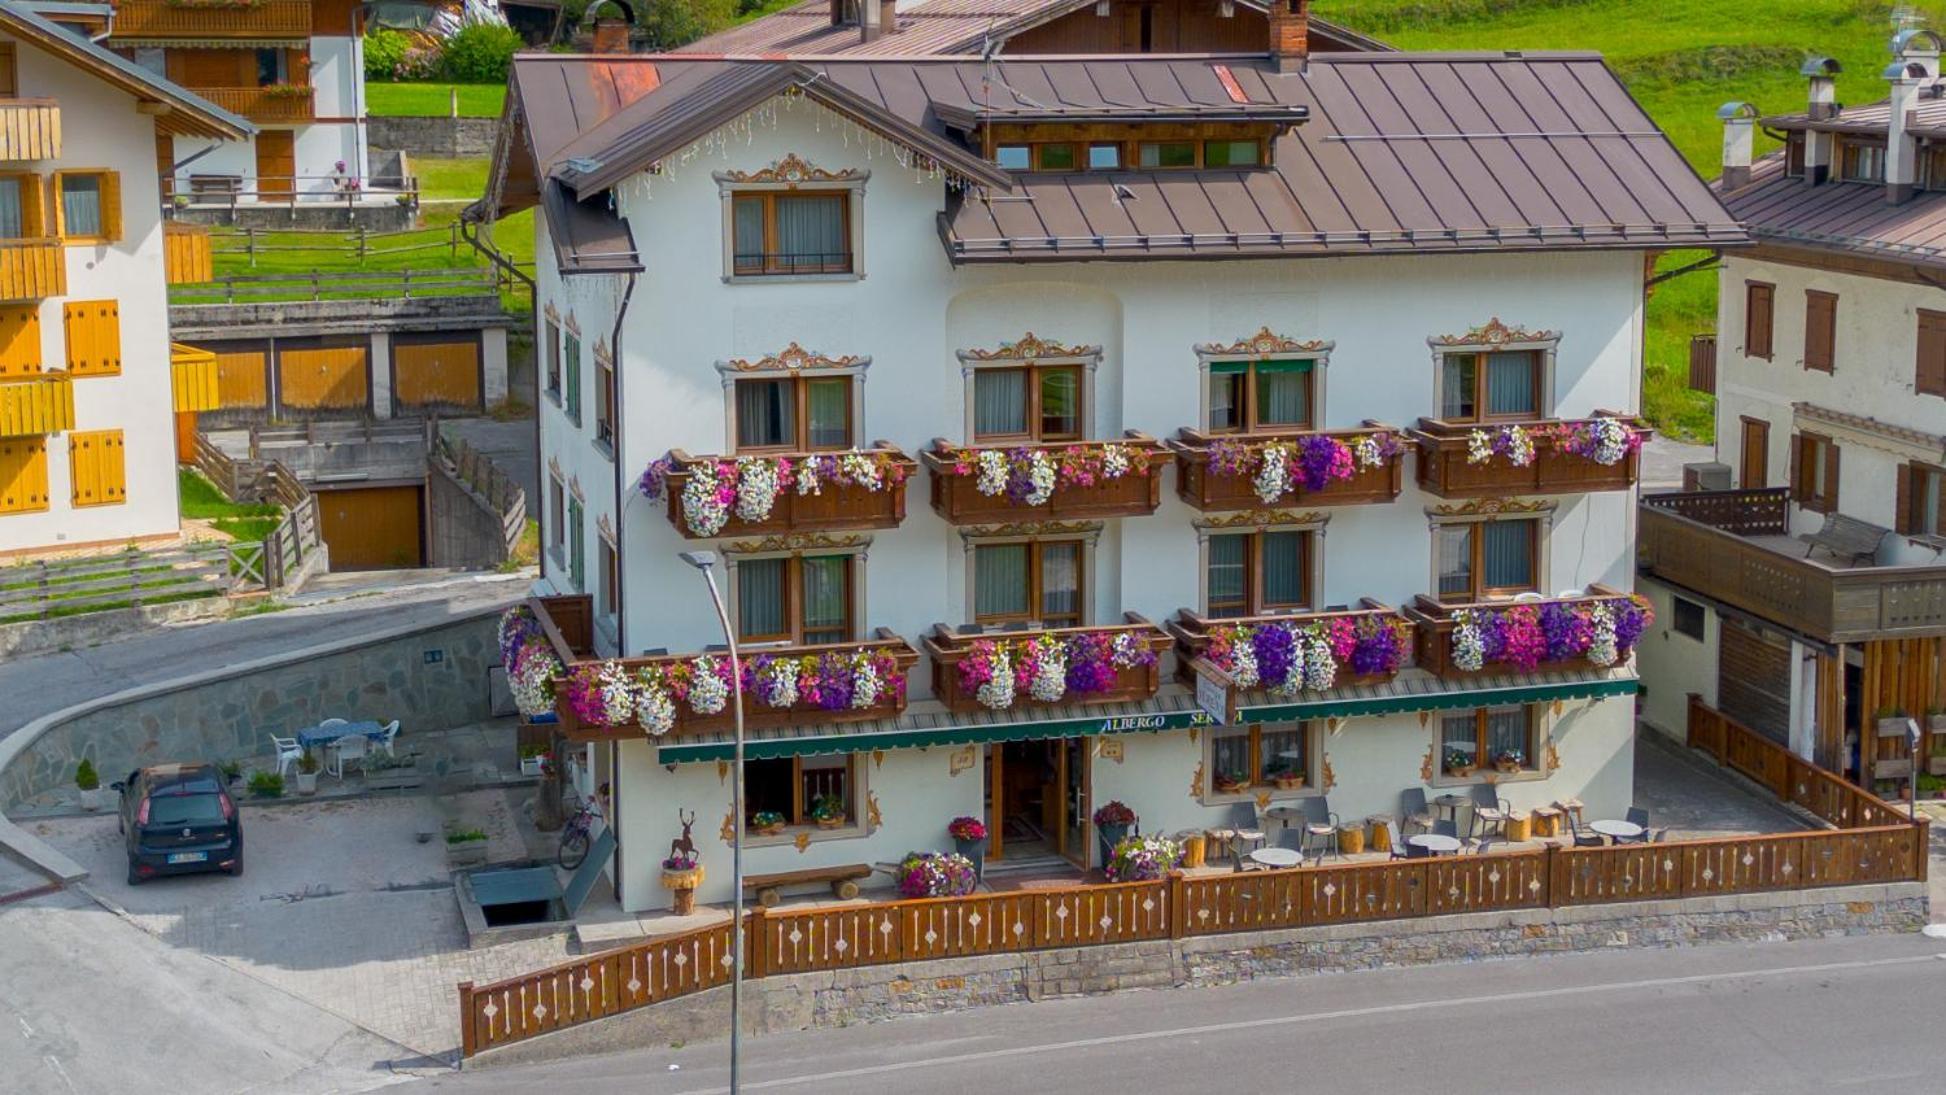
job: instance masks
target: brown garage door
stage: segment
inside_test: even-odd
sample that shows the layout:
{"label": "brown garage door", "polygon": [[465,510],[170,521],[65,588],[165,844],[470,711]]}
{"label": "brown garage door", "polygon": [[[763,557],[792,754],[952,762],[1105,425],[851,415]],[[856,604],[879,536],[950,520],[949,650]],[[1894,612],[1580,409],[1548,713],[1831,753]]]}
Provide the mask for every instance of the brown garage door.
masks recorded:
{"label": "brown garage door", "polygon": [[477,335],[463,338],[398,336],[393,339],[393,396],[395,407],[405,411],[479,410],[481,404],[479,340]]}
{"label": "brown garage door", "polygon": [[1782,744],[1788,745],[1790,665],[1789,645],[1785,641],[1761,633],[1737,621],[1724,617],[1719,652],[1718,698],[1721,711]]}
{"label": "brown garage door", "polygon": [[369,391],[367,362],[368,342],[363,339],[355,340],[294,339],[289,341],[279,340],[277,348],[278,402],[285,410],[359,410],[369,406]]}
{"label": "brown garage door", "polygon": [[321,534],[327,545],[332,571],[423,566],[421,487],[410,485],[316,491]]}

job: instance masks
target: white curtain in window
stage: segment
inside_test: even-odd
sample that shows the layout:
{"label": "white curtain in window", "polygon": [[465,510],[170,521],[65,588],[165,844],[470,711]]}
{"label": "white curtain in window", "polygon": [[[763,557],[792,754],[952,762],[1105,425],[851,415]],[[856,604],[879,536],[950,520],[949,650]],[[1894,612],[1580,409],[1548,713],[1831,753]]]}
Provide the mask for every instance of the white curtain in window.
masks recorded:
{"label": "white curtain in window", "polygon": [[739,637],[744,639],[775,638],[786,633],[788,629],[786,598],[786,558],[744,560],[738,566],[738,613]]}
{"label": "white curtain in window", "polygon": [[102,231],[100,180],[96,175],[65,176],[62,181],[63,222],[65,234],[71,236],[100,236]]}
{"label": "white curtain in window", "polygon": [[1025,544],[980,545],[975,552],[975,612],[978,617],[1008,616],[1025,616],[1029,610],[1029,547]]}
{"label": "white curtain in window", "polygon": [[1473,393],[1475,381],[1475,356],[1471,354],[1447,354],[1442,359],[1442,388],[1441,417],[1448,420],[1468,419],[1474,416]]}
{"label": "white curtain in window", "polygon": [[1212,739],[1212,774],[1248,781],[1252,775],[1249,732],[1247,727],[1214,731]]}
{"label": "white curtain in window", "polygon": [[849,572],[847,557],[843,556],[806,557],[801,562],[803,585],[804,638],[807,643],[843,642],[850,638],[845,626],[849,596],[847,576]]}
{"label": "white curtain in window", "polygon": [[1259,732],[1259,771],[1266,780],[1276,779],[1280,774],[1308,776],[1309,771],[1304,746],[1303,724],[1262,725]]}
{"label": "white curtain in window", "polygon": [[794,442],[794,419],[789,380],[784,380],[740,381],[736,388],[739,445],[748,447],[790,445]]}
{"label": "white curtain in window", "polygon": [[23,237],[25,229],[20,182],[18,178],[0,178],[0,239],[18,239]]}
{"label": "white curtain in window", "polygon": [[1441,763],[1445,762],[1445,753],[1460,752],[1477,764],[1477,725],[1475,715],[1470,711],[1461,715],[1449,715],[1442,718]]}
{"label": "white curtain in window", "polygon": [[1507,751],[1518,750],[1525,756],[1527,752],[1527,733],[1528,725],[1525,708],[1517,707],[1489,709],[1487,716],[1487,742],[1490,761]]}
{"label": "white curtain in window", "polygon": [[1535,586],[1532,528],[1531,521],[1493,521],[1482,526],[1485,581],[1488,588],[1531,588]]}
{"label": "white curtain in window", "polygon": [[848,249],[844,237],[842,212],[844,199],[824,196],[779,196],[776,201],[777,236],[781,254],[790,257],[800,266],[840,263]]}
{"label": "white curtain in window", "polygon": [[1027,375],[1024,369],[982,369],[975,372],[975,437],[998,435],[1017,435],[1026,433]]}
{"label": "white curtain in window", "polygon": [[1306,600],[1303,567],[1303,532],[1275,532],[1262,535],[1262,554],[1264,603],[1268,606],[1286,607],[1304,604]]}
{"label": "white curtain in window", "polygon": [[1471,525],[1440,527],[1435,534],[1435,546],[1438,560],[1439,594],[1443,596],[1469,593],[1472,588],[1471,555]]}
{"label": "white curtain in window", "polygon": [[1487,387],[1488,413],[1494,415],[1534,414],[1537,410],[1538,394],[1535,388],[1534,353],[1527,351],[1494,353],[1487,356]]}
{"label": "white curtain in window", "polygon": [[1080,431],[1079,416],[1079,372],[1071,369],[1044,370],[1040,375],[1041,409],[1041,428],[1044,436],[1078,435]]}
{"label": "white curtain in window", "polygon": [[1310,362],[1266,362],[1257,367],[1258,425],[1300,425],[1308,422],[1310,417],[1308,382]]}
{"label": "white curtain in window", "polygon": [[844,447],[850,444],[849,414],[850,391],[848,379],[827,379],[807,381],[806,390],[809,446],[820,448]]}
{"label": "white curtain in window", "polygon": [[1079,617],[1081,609],[1081,592],[1079,586],[1079,574],[1081,545],[1077,542],[1043,544],[1041,550],[1042,618]]}
{"label": "white curtain in window", "polygon": [[761,263],[765,251],[764,228],[764,206],[761,198],[741,198],[733,200],[733,229],[734,237],[733,250],[738,261]]}
{"label": "white curtain in window", "polygon": [[1238,404],[1242,395],[1241,371],[1233,368],[1225,370],[1220,366],[1212,366],[1209,379],[1209,403],[1208,426],[1212,430],[1235,429],[1242,425]]}
{"label": "white curtain in window", "polygon": [[1249,539],[1247,534],[1212,535],[1208,542],[1208,561],[1207,570],[1208,600],[1212,614],[1219,615],[1240,615],[1248,613],[1248,606],[1243,603]]}

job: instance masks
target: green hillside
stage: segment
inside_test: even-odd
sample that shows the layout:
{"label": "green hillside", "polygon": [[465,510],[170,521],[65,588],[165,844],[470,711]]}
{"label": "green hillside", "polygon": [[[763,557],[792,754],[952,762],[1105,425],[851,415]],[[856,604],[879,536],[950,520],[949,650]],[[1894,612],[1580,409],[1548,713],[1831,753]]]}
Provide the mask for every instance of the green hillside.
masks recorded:
{"label": "green hillside", "polygon": [[[1717,175],[1722,134],[1714,112],[1724,101],[1749,100],[1767,114],[1802,109],[1806,89],[1797,67],[1810,53],[1836,57],[1845,67],[1837,88],[1841,102],[1859,104],[1883,98],[1885,86],[1877,74],[1888,64],[1894,5],[1876,0],[1315,0],[1316,14],[1411,50],[1462,49],[1591,49],[1603,53],[1634,94],[1703,176]],[[1713,275],[1698,273],[1662,285],[1650,301],[1644,409],[1662,429],[1703,442],[1712,438],[1710,399],[1685,390],[1688,336],[1714,327],[1715,291]],[[1946,29],[1946,3],[1900,4],[1937,28]],[[1695,260],[1698,252],[1665,255],[1665,270]],[[1772,144],[1760,136],[1760,152]]]}

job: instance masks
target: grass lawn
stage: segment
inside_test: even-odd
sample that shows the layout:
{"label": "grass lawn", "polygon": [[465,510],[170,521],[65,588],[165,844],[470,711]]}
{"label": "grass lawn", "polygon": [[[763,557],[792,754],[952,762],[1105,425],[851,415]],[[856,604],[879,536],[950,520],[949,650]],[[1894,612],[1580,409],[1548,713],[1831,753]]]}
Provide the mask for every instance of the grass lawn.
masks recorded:
{"label": "grass lawn", "polygon": [[180,516],[186,519],[209,520],[216,529],[230,535],[238,541],[261,542],[276,528],[281,519],[281,508],[272,504],[231,502],[222,495],[213,484],[196,471],[187,468],[178,470]]}
{"label": "grass lawn", "polygon": [[504,84],[447,84],[368,81],[365,85],[368,115],[380,117],[449,116],[451,108],[450,92],[455,88],[459,94],[459,114],[464,117],[499,117],[507,90]]}

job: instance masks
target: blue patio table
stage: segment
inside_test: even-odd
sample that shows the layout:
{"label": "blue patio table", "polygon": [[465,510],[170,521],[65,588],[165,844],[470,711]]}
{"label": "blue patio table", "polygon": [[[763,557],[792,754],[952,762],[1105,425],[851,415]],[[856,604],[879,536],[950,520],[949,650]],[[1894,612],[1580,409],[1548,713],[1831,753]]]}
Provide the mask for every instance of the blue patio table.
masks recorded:
{"label": "blue patio table", "polygon": [[307,749],[326,747],[345,737],[361,735],[374,740],[383,733],[383,725],[376,721],[359,721],[326,729],[318,725],[300,730],[297,736],[301,746]]}

